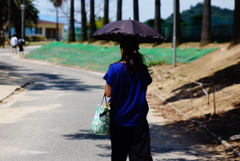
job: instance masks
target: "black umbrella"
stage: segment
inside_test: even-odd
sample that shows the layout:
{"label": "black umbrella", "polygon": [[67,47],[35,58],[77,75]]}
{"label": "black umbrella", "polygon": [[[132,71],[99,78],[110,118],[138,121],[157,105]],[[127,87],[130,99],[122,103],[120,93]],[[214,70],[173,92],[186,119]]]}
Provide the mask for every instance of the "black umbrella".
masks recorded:
{"label": "black umbrella", "polygon": [[99,40],[107,40],[120,42],[123,37],[131,35],[135,37],[139,42],[140,43],[152,43],[157,42],[161,43],[166,40],[165,39],[165,38],[152,28],[149,26],[145,24],[138,21],[132,20],[120,20],[122,21],[117,21],[109,23],[105,25],[92,34],[91,37],[92,37]]}

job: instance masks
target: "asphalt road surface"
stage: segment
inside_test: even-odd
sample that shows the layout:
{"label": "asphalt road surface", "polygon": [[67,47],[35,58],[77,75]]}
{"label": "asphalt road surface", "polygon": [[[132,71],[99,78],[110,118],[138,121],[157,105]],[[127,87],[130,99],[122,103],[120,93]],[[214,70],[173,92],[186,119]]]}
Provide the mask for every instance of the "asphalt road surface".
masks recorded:
{"label": "asphalt road surface", "polygon": [[[17,56],[12,56],[10,49],[0,49],[0,62],[8,66],[12,73],[11,77],[16,79],[21,82],[33,82],[24,89],[16,93],[0,105],[1,112],[3,113],[0,119],[0,160],[3,161],[110,161],[110,142],[108,136],[98,136],[91,133],[89,129],[97,104],[101,102],[105,82],[102,79],[103,73],[94,72],[36,61],[24,59]],[[164,120],[151,115],[149,117],[152,142],[152,147],[153,157],[155,161],[166,160],[198,160],[200,156],[209,159],[212,154],[203,152],[195,148],[191,148],[192,144],[184,144],[184,139],[173,135],[175,131],[163,129]],[[34,49],[34,47],[27,47],[27,51]]]}

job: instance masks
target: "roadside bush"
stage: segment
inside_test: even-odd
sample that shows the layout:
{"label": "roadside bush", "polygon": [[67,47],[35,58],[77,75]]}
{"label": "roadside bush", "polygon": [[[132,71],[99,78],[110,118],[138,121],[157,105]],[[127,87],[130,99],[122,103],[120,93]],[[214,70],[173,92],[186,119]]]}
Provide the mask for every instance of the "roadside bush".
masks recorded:
{"label": "roadside bush", "polygon": [[25,37],[25,40],[28,41],[42,41],[46,40],[46,38],[42,36],[32,36],[28,37],[29,36]]}
{"label": "roadside bush", "polygon": [[149,62],[145,65],[147,65],[149,67],[157,65],[160,65],[166,62],[162,60],[153,60]]}
{"label": "roadside bush", "polygon": [[31,36],[32,41],[42,41],[46,40],[46,38],[42,36]]}
{"label": "roadside bush", "polygon": [[25,37],[25,41],[30,41],[31,38],[27,36]]}

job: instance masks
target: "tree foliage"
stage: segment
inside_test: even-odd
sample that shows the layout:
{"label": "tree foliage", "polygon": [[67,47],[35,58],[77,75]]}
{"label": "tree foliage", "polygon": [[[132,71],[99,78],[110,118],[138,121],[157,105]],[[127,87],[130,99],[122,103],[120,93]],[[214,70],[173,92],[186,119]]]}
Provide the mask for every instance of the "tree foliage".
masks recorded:
{"label": "tree foliage", "polygon": [[[234,23],[233,22],[233,11],[229,9],[223,9],[219,7],[213,6],[211,8],[211,17],[212,23],[211,21],[212,26],[225,25]],[[182,22],[186,22],[184,23],[190,25],[195,24],[197,19],[201,21],[201,20],[203,13],[203,3],[199,3],[194,6],[191,6],[190,9],[186,10],[181,12],[181,16]],[[172,25],[173,19],[173,15],[172,15],[165,19],[165,24],[166,26],[170,26],[171,23]]]}
{"label": "tree foliage", "polygon": [[53,3],[55,7],[61,7],[62,5],[63,0],[51,0],[49,1]]}
{"label": "tree foliage", "polygon": [[1,5],[0,14],[0,30],[4,29],[3,28],[3,25],[6,24],[7,20],[8,22],[8,0],[0,0],[0,7]]}
{"label": "tree foliage", "polygon": [[[11,26],[14,27],[15,27],[15,32],[19,37],[21,34],[21,13],[20,4],[22,4],[22,0],[11,0],[11,12],[10,10],[11,16]],[[28,26],[32,26],[37,25],[39,9],[35,8],[34,3],[33,5],[34,0],[25,0],[25,25]],[[8,23],[9,22],[8,19],[8,0],[0,0],[0,7],[1,5],[0,14],[0,29],[3,29],[3,25]]]}

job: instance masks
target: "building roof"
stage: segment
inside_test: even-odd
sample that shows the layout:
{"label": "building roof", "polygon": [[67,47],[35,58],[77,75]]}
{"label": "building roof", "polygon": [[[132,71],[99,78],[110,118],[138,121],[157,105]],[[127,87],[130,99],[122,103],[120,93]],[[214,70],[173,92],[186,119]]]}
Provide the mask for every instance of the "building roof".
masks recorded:
{"label": "building roof", "polygon": [[[38,24],[56,24],[56,22],[47,21],[43,20],[38,20]],[[65,24],[63,23],[58,23],[63,25]]]}

